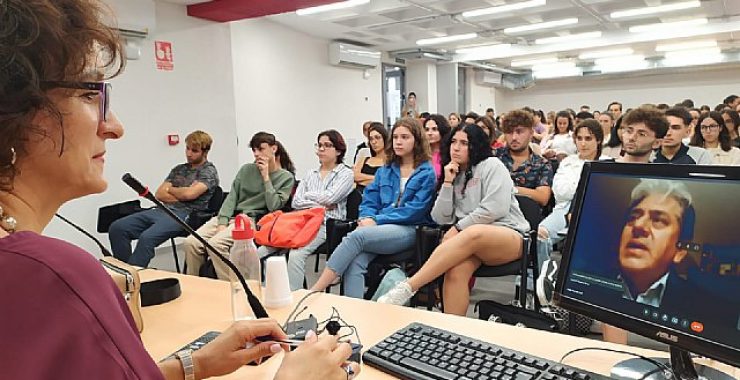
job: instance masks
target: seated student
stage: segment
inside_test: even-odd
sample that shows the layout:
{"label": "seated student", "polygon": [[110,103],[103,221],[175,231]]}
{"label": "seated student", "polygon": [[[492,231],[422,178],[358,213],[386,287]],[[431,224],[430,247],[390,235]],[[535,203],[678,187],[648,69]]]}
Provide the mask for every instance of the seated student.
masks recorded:
{"label": "seated student", "polygon": [[387,129],[380,122],[373,122],[368,129],[368,139],[370,146],[371,155],[363,158],[362,160],[356,162],[354,166],[354,181],[358,190],[362,193],[365,187],[374,180],[376,171],[386,162],[386,144],[388,141]]}
{"label": "seated student", "polygon": [[673,107],[665,111],[665,117],[669,125],[668,131],[662,141],[660,149],[655,151],[655,156],[651,162],[656,163],[688,164],[711,165],[713,161],[712,156],[705,149],[694,146],[688,146],[683,144],[683,140],[689,135],[691,120],[691,115],[687,109],[683,107]]}
{"label": "seated student", "polygon": [[448,123],[451,129],[457,126],[461,123],[461,118],[459,114],[454,112],[448,115]]}
{"label": "seated student", "polygon": [[501,122],[507,146],[494,150],[494,155],[500,159],[508,169],[517,192],[530,197],[542,206],[548,204],[551,194],[551,186],[553,175],[553,169],[548,160],[534,153],[530,146],[534,121],[532,114],[522,110],[514,110],[507,113]]}
{"label": "seated student", "polygon": [[481,130],[472,125],[455,127],[446,143],[444,152],[445,175],[437,198],[432,211],[432,217],[438,224],[455,224],[446,233],[441,243],[420,270],[406,281],[400,283],[378,299],[380,303],[404,304],[423,286],[441,275],[445,275],[443,295],[445,313],[465,315],[469,301],[469,280],[474,272],[482,265],[498,265],[512,262],[521,256],[523,234],[530,228],[518,205],[512,181],[507,169],[499,159],[492,157]]}
{"label": "seated student", "polygon": [[357,163],[359,157],[361,161],[364,157],[370,156],[370,150],[368,144],[368,140],[369,136],[368,134],[370,125],[374,122],[370,121],[363,122],[362,129],[363,135],[365,139],[361,143],[356,146],[355,155],[354,153],[353,163]]}
{"label": "seated student", "polygon": [[442,172],[440,147],[442,140],[446,137],[450,130],[450,127],[443,115],[436,114],[432,114],[429,118],[425,119],[423,125],[430,147],[431,153],[431,160],[437,179],[441,178]]}
{"label": "seated student", "polygon": [[561,111],[557,113],[556,118],[555,129],[552,134],[542,141],[541,146],[543,156],[548,159],[556,159],[561,160],[567,156],[576,153],[576,149],[572,139],[573,120],[567,111]]}
{"label": "seated student", "polygon": [[719,112],[711,111],[705,116],[701,116],[697,124],[695,133],[690,144],[690,145],[705,148],[713,157],[713,165],[729,165],[733,166],[740,165],[740,150],[732,145],[729,132],[725,126],[724,120]]}
{"label": "seated student", "polygon": [[616,160],[616,162],[633,163],[649,163],[651,156],[655,150],[660,148],[662,140],[667,133],[669,126],[667,120],[662,112],[651,106],[643,106],[629,111],[624,115],[623,128],[621,136],[624,144],[623,147],[624,155]]}
{"label": "seated student", "polygon": [[[319,159],[320,166],[307,172],[303,179],[299,184],[292,201],[292,207],[297,210],[318,207],[326,208],[325,218],[346,219],[346,199],[353,187],[353,173],[343,162],[346,146],[345,142],[341,134],[334,130],[320,132],[317,138],[316,153]],[[302,289],[305,273],[305,259],[326,241],[326,230],[323,223],[316,237],[305,246],[297,249],[291,249],[288,255],[288,273],[291,290]],[[258,250],[259,257],[263,257],[281,249],[262,246]]]}
{"label": "seated student", "polygon": [[[212,144],[211,136],[202,131],[194,131],[185,138],[187,163],[176,165],[157,190],[155,196],[180,218],[184,219],[193,211],[205,210],[215,189],[219,184],[218,174],[214,165],[206,159]],[[146,267],[155,254],[155,248],[163,242],[182,233],[182,227],[159,208],[152,208],[117,220],[110,225],[109,238],[114,256],[123,261],[141,267]],[[131,241],[138,239],[132,255]]]}
{"label": "seated student", "polygon": [[603,155],[617,159],[621,158],[623,154],[622,139],[622,131],[623,133],[622,122],[623,118],[619,117],[614,123],[614,125],[611,129],[608,137],[605,137],[605,141],[602,153]]}
{"label": "seated student", "polygon": [[740,147],[740,137],[738,134],[737,128],[740,126],[740,114],[733,109],[726,109],[721,112],[722,117],[725,122],[725,126],[729,133],[731,138],[732,146],[736,147]]}
{"label": "seated student", "polygon": [[[291,193],[294,183],[294,166],[287,153],[273,135],[265,132],[259,132],[251,138],[250,146],[255,157],[255,162],[243,165],[238,172],[229,192],[217,216],[205,223],[197,232],[224,256],[228,257],[233,242],[231,234],[234,226],[234,217],[238,214],[246,214],[253,220],[258,216],[283,208]],[[204,245],[192,236],[188,236],[183,243],[187,268],[187,274],[198,275],[201,267],[209,254]],[[221,260],[215,259],[213,263],[219,279],[228,280],[230,270]]]}
{"label": "seated student", "polygon": [[[563,239],[557,233],[567,227],[566,214],[568,213],[579,182],[583,166],[586,161],[592,161],[610,158],[601,156],[603,137],[603,128],[595,119],[586,119],[577,125],[574,132],[574,139],[579,153],[567,157],[561,162],[554,177],[552,189],[556,202],[552,212],[541,222],[538,228],[538,239],[537,243],[538,263],[542,268],[546,268],[545,262],[550,256],[552,245]],[[543,298],[548,298],[547,302],[541,300],[543,304],[549,303],[548,295],[537,293]]]}
{"label": "seated student", "polygon": [[420,124],[416,119],[402,118],[397,121],[392,130],[392,145],[387,148],[388,163],[376,172],[375,180],[366,188],[361,205],[357,229],[346,236],[331,255],[322,274],[311,290],[322,291],[342,276],[346,296],[358,298],[362,298],[365,291],[364,275],[370,262],[378,255],[387,255],[401,252],[415,246],[415,225],[432,223],[429,213],[434,195],[435,174],[429,159],[429,146]]}

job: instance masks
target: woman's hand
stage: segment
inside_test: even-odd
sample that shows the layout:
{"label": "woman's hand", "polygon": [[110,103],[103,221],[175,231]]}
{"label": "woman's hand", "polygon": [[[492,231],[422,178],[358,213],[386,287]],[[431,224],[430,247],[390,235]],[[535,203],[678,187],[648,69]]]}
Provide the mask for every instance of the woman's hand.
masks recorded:
{"label": "woman's hand", "polygon": [[235,323],[211,342],[193,353],[193,358],[196,378],[200,379],[228,374],[249,363],[280,352],[283,348],[278,343],[270,342],[258,342],[254,340],[258,337],[270,337],[274,339],[287,339],[286,335],[274,319],[259,319],[258,320],[240,321]]}
{"label": "woman's hand", "polygon": [[459,171],[459,164],[453,161],[452,161],[444,167],[444,182],[450,183],[453,182]]}
{"label": "woman's hand", "polygon": [[374,219],[370,218],[365,218],[358,220],[358,227],[364,227],[377,226],[377,224]]}
{"label": "woman's hand", "polygon": [[[318,338],[311,330],[306,336],[305,341],[296,350],[285,355],[280,368],[275,376],[275,380],[345,380],[354,378],[361,370],[357,363],[347,361],[352,352],[351,347],[348,343],[338,343],[338,337],[326,334]],[[348,365],[351,370],[347,370]]]}

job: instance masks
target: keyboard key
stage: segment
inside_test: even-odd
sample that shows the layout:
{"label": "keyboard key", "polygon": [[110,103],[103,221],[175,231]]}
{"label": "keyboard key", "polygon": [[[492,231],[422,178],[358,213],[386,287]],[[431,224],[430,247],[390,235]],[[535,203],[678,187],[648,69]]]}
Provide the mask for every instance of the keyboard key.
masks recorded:
{"label": "keyboard key", "polygon": [[390,356],[389,360],[393,362],[398,362],[402,360],[403,358],[403,356],[398,354],[394,354]]}
{"label": "keyboard key", "polygon": [[433,377],[448,380],[455,380],[458,376],[455,374],[438,368],[416,360],[408,358],[404,358],[400,363],[402,365],[406,367],[413,368],[423,373]]}

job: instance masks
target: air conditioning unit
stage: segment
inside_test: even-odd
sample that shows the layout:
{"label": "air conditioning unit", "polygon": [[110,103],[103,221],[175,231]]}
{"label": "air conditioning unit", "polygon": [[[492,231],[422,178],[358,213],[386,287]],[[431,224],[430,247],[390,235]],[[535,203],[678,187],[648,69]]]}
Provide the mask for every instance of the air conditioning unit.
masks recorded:
{"label": "air conditioning unit", "polygon": [[103,0],[112,8],[115,20],[107,20],[108,25],[114,27],[120,31],[121,35],[127,39],[145,39],[154,31],[156,24],[156,15],[155,4],[153,0]]}
{"label": "air conditioning unit", "polygon": [[477,85],[491,87],[496,86],[500,86],[502,83],[502,74],[494,72],[481,70],[475,70],[475,82]]}
{"label": "air conditioning unit", "polygon": [[340,66],[348,66],[362,68],[364,69],[373,68],[379,65],[381,61],[381,52],[363,47],[342,42],[333,42],[329,44],[329,60],[330,64]]}

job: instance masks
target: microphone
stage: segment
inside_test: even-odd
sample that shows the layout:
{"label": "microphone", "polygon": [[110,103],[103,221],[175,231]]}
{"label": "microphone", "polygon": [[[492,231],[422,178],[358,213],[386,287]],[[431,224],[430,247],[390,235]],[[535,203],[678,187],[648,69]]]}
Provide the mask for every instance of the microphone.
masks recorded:
{"label": "microphone", "polygon": [[94,236],[71,221],[57,213],[54,215],[88,237],[96,243],[99,247],[103,255],[107,257],[113,256],[109,250]]}
{"label": "microphone", "polygon": [[251,308],[257,318],[270,318],[264,307],[248,286],[243,276],[232,262],[221,254],[213,247],[184,221],[175,214],[152,194],[147,187],[143,185],[129,173],[125,173],[122,178],[124,182],[141,196],[153,202],[159,208],[179,224],[207,248],[212,253],[228,266],[235,275],[245,290],[248,302]]}

